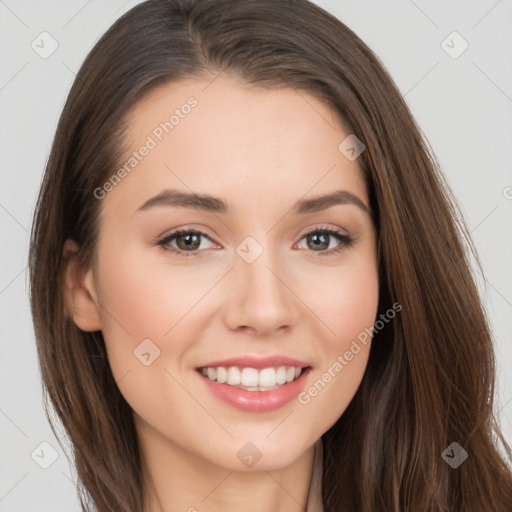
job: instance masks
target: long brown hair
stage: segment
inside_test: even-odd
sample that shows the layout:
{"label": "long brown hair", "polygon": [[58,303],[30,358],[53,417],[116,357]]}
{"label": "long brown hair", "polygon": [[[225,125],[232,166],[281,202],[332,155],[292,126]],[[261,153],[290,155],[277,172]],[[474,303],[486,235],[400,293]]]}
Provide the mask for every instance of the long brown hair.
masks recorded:
{"label": "long brown hair", "polygon": [[[168,82],[223,72],[260,88],[289,87],[312,94],[331,107],[350,134],[355,134],[367,147],[358,160],[367,185],[377,229],[380,296],[379,311],[386,311],[395,301],[402,305],[401,314],[375,335],[365,375],[355,397],[335,425],[324,434],[323,498],[326,512],[512,511],[511,453],[493,414],[495,375],[493,348],[489,324],[468,265],[471,254],[479,261],[461,213],[435,159],[396,86],[374,53],[338,19],[306,0],[150,0],[136,6],[116,21],[92,49],[77,75],[61,116],[39,195],[31,236],[30,259],[31,303],[48,420],[49,399],[71,440],[83,511],[92,503],[101,512],[143,512],[148,482],[129,405],[122,396],[111,373],[101,332],[82,332],[66,313],[62,288],[62,247],[68,237],[79,243],[82,260],[89,265],[95,256],[100,203],[93,193],[117,168],[123,147],[124,115],[147,93]],[[441,454],[454,441],[468,453],[468,460],[452,469]]]}

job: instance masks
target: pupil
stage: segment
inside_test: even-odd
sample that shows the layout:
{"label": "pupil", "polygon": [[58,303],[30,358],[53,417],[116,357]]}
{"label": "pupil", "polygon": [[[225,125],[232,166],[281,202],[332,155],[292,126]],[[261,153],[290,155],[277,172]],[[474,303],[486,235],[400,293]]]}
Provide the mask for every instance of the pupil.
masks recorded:
{"label": "pupil", "polygon": [[[316,233],[309,236],[309,240],[307,241],[312,241],[312,240],[316,241],[313,246],[317,248],[323,249],[327,249],[329,245],[328,240],[329,235],[326,233]],[[318,241],[319,241],[319,243],[315,243]]]}
{"label": "pupil", "polygon": [[[182,235],[178,237],[177,238],[177,242],[180,249],[185,249],[190,248],[194,250],[198,248],[200,244],[198,235],[196,234],[188,234],[186,235]],[[186,239],[185,244],[181,244],[180,241],[181,241]],[[195,238],[194,242],[190,239]]]}

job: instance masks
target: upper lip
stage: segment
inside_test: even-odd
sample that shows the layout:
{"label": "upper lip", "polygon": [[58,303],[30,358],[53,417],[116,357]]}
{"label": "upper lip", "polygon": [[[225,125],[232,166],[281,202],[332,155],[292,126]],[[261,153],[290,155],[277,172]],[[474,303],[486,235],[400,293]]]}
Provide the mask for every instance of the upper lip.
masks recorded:
{"label": "upper lip", "polygon": [[290,366],[304,368],[310,366],[307,362],[281,355],[276,355],[274,356],[261,357],[251,356],[245,356],[232,358],[210,362],[200,366],[197,368],[218,367],[229,367],[233,366],[248,367],[259,369],[271,367]]}

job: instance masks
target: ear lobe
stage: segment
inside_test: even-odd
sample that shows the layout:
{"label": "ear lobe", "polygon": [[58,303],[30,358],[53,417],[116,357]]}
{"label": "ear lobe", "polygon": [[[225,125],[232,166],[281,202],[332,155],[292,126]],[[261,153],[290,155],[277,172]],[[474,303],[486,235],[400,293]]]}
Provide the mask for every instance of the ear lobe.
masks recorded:
{"label": "ear lobe", "polygon": [[78,327],[84,331],[94,331],[101,330],[101,318],[99,312],[99,304],[95,287],[92,268],[87,268],[79,256],[79,247],[73,240],[67,239],[63,247],[63,279],[62,283],[64,300],[67,313]]}

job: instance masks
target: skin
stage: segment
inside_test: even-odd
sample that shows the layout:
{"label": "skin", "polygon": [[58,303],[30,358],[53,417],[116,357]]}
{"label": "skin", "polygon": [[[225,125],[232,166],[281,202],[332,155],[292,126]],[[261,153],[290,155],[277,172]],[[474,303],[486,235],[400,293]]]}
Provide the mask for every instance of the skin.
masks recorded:
{"label": "skin", "polygon": [[[133,409],[137,429],[156,492],[146,510],[253,511],[268,510],[293,512],[304,510],[313,467],[314,442],[343,414],[360,384],[367,363],[370,342],[305,406],[295,399],[272,412],[242,412],[212,396],[194,369],[211,361],[245,355],[284,355],[307,361],[312,368],[304,388],[308,389],[347,351],[360,332],[374,325],[379,301],[375,230],[368,214],[353,204],[336,205],[319,212],[293,215],[289,212],[296,201],[341,189],[352,192],[368,207],[368,195],[357,161],[349,161],[337,148],[346,135],[331,110],[313,96],[287,88],[266,90],[243,84],[232,77],[222,77],[181,81],[159,88],[136,105],[126,120],[130,127],[127,156],[142,145],[151,132],[192,95],[199,103],[101,202],[101,224],[95,265],[87,269],[76,257],[76,245],[71,239],[65,243],[67,307],[77,326],[86,331],[102,330],[111,367],[121,392]],[[166,188],[215,195],[231,203],[231,214],[217,214],[186,208],[160,206],[137,212],[143,203]],[[179,227],[203,230],[211,239],[202,237],[198,256],[177,255],[155,244],[159,238]],[[338,252],[331,251],[343,243],[330,236],[323,257],[304,233],[324,227],[336,228],[355,239],[353,245]],[[160,355],[147,367],[134,356],[134,350],[147,337],[161,350]],[[263,254],[248,264],[235,250],[248,235],[263,247]],[[247,442],[255,444],[263,456],[252,468],[243,466],[236,454]]]}

